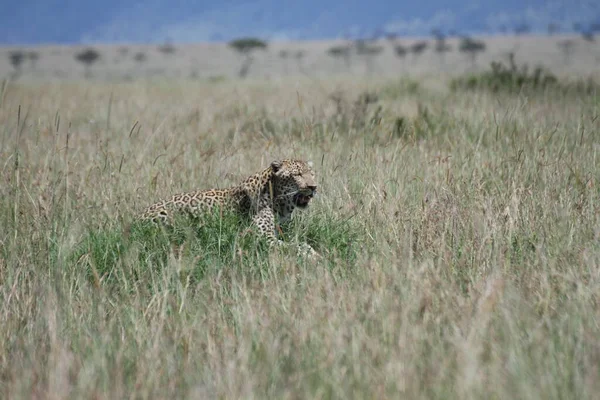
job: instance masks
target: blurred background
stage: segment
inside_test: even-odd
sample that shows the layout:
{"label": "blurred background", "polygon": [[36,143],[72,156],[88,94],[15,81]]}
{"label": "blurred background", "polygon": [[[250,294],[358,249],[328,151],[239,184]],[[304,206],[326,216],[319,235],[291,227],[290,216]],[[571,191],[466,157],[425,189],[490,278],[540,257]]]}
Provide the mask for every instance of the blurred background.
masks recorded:
{"label": "blurred background", "polygon": [[453,75],[488,67],[493,60],[549,66],[556,73],[595,74],[600,58],[600,48],[595,39],[600,30],[600,3],[596,1],[569,0],[447,1],[435,0],[416,2],[339,0],[282,2],[273,0],[200,2],[185,0],[117,1],[31,0],[10,4],[0,16],[0,78],[35,80],[87,79],[117,81],[154,78],[199,79],[253,78],[268,79],[295,75],[324,76],[336,75],[385,76],[442,73]]}

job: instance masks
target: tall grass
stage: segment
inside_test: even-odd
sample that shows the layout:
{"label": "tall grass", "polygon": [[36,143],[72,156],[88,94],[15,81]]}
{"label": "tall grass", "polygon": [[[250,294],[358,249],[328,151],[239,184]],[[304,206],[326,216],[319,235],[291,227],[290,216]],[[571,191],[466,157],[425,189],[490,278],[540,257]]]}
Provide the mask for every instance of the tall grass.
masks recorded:
{"label": "tall grass", "polygon": [[[301,86],[250,83],[215,84],[38,85],[5,87],[0,108],[0,228],[0,398],[265,398],[595,398],[600,390],[600,279],[597,100],[593,97],[526,96],[505,94],[390,90],[393,83],[347,83],[341,92],[331,85],[302,82]],[[126,230],[136,212],[157,199],[185,189],[228,186],[277,159],[291,156],[315,161],[319,190],[309,209],[298,214],[285,233],[285,242],[310,242],[324,257],[316,262],[300,258],[292,251],[268,251],[260,239],[246,233],[247,222],[231,214],[207,216],[204,224],[183,225],[172,233],[137,224]]]}

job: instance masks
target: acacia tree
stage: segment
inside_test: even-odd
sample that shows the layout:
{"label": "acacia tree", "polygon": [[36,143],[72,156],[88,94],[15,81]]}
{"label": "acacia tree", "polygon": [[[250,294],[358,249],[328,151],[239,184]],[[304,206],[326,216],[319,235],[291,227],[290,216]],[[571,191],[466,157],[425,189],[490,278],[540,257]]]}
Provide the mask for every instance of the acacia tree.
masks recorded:
{"label": "acacia tree", "polygon": [[476,59],[479,54],[485,51],[486,47],[485,42],[476,40],[469,37],[464,37],[461,41],[459,47],[459,51],[465,54],[469,59],[473,68],[476,64]]}
{"label": "acacia tree", "polygon": [[89,48],[75,54],[75,59],[84,65],[84,76],[87,78],[91,77],[91,68],[93,64],[97,62],[100,58],[100,53],[93,48]]}
{"label": "acacia tree", "polygon": [[365,41],[357,41],[355,44],[356,53],[364,58],[367,75],[373,72],[374,63],[375,57],[383,52],[383,47],[375,44],[371,44]]}
{"label": "acacia tree", "polygon": [[327,50],[327,53],[332,57],[337,60],[342,60],[346,68],[349,69],[351,65],[351,47],[348,45],[338,45],[332,47]]}
{"label": "acacia tree", "polygon": [[244,78],[248,75],[251,65],[253,61],[252,53],[256,50],[263,50],[267,48],[267,44],[266,42],[256,38],[240,38],[229,42],[229,46],[237,52],[242,55],[243,59],[238,75],[240,78]]}
{"label": "acacia tree", "polygon": [[582,38],[587,42],[591,42],[590,43],[595,41],[595,39],[593,31],[592,31],[588,29],[584,30],[580,33]]}
{"label": "acacia tree", "polygon": [[428,45],[429,44],[425,41],[419,41],[414,43],[410,46],[410,50],[413,54],[413,56],[415,60],[427,49]]}

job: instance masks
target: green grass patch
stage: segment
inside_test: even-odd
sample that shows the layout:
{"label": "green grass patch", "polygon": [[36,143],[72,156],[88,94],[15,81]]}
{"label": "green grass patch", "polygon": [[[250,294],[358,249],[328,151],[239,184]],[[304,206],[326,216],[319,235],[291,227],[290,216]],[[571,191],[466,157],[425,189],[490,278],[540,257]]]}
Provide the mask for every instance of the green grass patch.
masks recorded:
{"label": "green grass patch", "polygon": [[[126,227],[120,226],[99,230],[90,230],[71,255],[70,259],[86,269],[88,277],[93,282],[117,283],[125,270],[131,271],[133,279],[138,280],[162,270],[167,265],[170,255],[183,260],[186,265],[186,277],[196,281],[201,280],[208,272],[228,268],[243,268],[244,272],[263,275],[268,267],[269,247],[266,239],[256,234],[248,220],[235,213],[220,213],[216,210],[212,213],[206,213],[203,219],[177,218],[172,227],[160,226],[144,221],[137,221]],[[343,260],[346,265],[356,261],[359,238],[359,230],[348,220],[338,220],[328,215],[314,215],[307,218],[299,217],[287,225],[281,237],[288,244],[280,250],[289,255],[295,256],[298,243],[308,243],[329,260]]]}

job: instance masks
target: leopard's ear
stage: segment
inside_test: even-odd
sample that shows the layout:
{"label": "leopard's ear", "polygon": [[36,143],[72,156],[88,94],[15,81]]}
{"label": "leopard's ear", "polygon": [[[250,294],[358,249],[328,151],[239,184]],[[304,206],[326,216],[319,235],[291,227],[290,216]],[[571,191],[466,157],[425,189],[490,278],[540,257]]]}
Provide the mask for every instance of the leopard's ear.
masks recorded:
{"label": "leopard's ear", "polygon": [[275,171],[275,173],[282,167],[283,163],[280,161],[276,160],[271,163],[271,167],[274,173]]}
{"label": "leopard's ear", "polygon": [[308,159],[307,164],[310,168],[313,168],[313,162],[310,160],[309,161]]}

